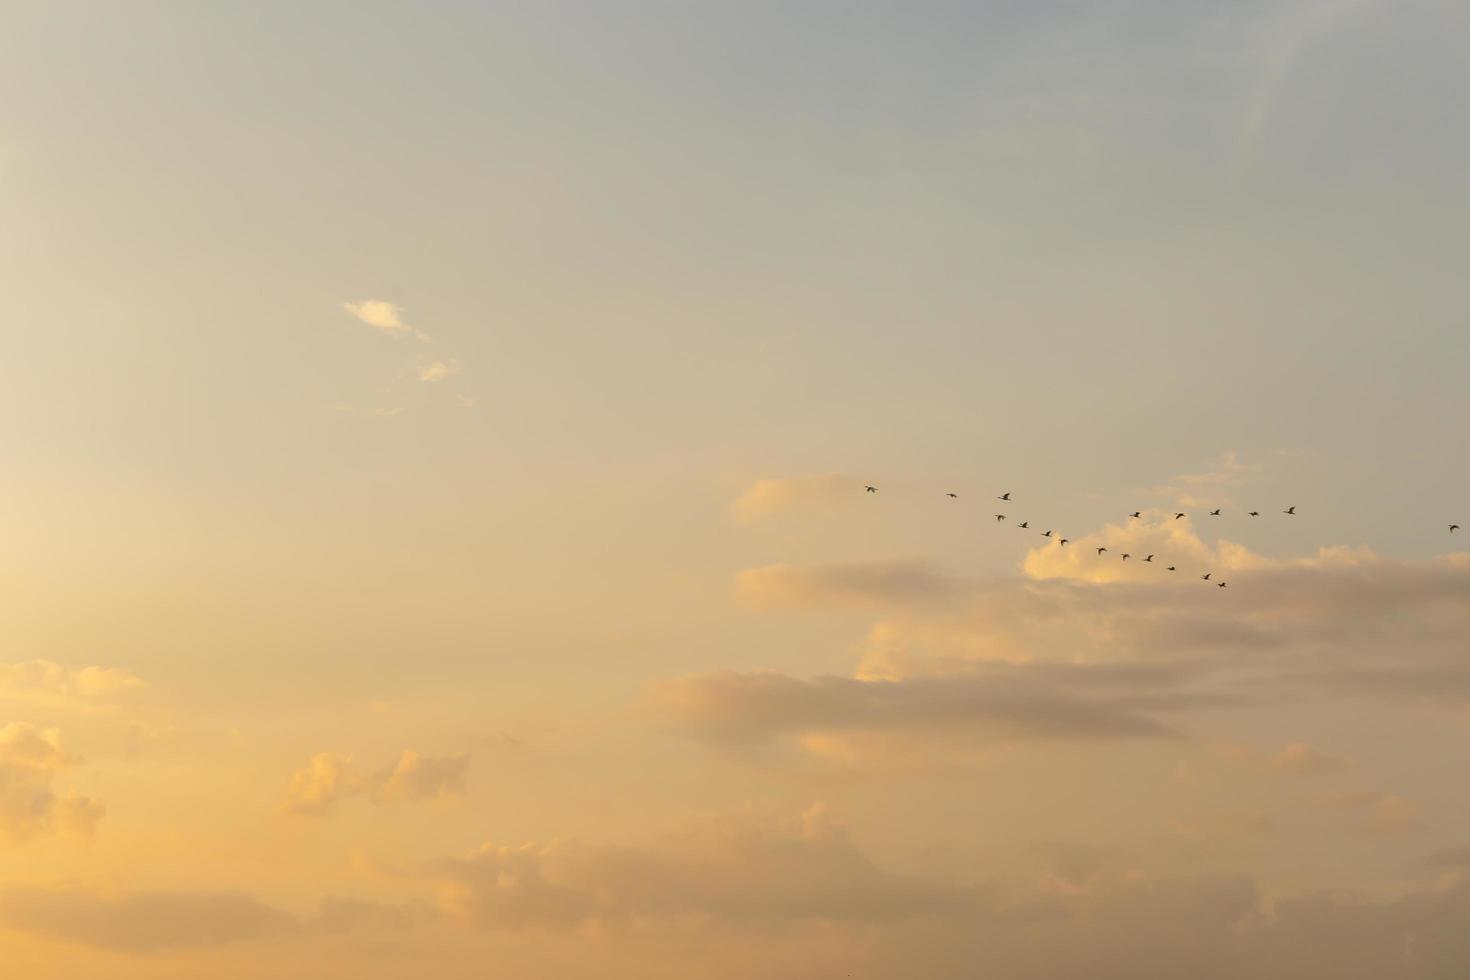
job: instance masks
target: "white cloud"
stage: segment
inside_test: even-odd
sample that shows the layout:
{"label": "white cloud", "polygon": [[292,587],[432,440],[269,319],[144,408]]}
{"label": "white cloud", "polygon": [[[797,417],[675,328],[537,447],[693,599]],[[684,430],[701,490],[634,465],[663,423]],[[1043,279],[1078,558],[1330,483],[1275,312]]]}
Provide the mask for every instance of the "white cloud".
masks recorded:
{"label": "white cloud", "polygon": [[359,320],[375,328],[385,335],[396,338],[411,335],[424,342],[432,341],[428,334],[404,322],[403,317],[403,308],[389,301],[374,299],[368,299],[355,302],[343,302],[343,309]]}
{"label": "white cloud", "polygon": [[459,374],[462,370],[460,362],[454,359],[440,359],[420,366],[417,370],[416,375],[418,379],[423,382],[435,383]]}

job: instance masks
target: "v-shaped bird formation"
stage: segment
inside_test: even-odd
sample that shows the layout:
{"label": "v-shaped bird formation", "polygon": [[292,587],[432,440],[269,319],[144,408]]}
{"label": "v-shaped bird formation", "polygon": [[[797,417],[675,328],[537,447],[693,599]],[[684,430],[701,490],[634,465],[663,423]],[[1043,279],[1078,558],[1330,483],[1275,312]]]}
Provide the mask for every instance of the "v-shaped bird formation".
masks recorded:
{"label": "v-shaped bird formation", "polygon": [[[1215,580],[1213,570],[1199,576],[1200,580],[1224,590],[1228,582]],[[1039,534],[1043,537],[1055,540],[1060,548],[1067,546],[1071,540],[1065,537],[1054,537],[1054,529],[1050,528]],[[1297,505],[1292,505],[1279,512],[1284,516],[1297,517]],[[1011,490],[998,495],[995,499],[1005,502],[1013,502]],[[1101,559],[1110,551],[1105,545],[1095,548],[1097,558]],[[1224,507],[1207,511],[1208,517],[1223,517]],[[1129,519],[1143,520],[1141,509],[1127,514]],[[1450,523],[1447,528],[1452,535],[1461,530],[1461,524]],[[1190,516],[1185,512],[1170,512],[1174,520],[1180,520]],[[1249,518],[1258,518],[1262,514],[1257,509],[1244,512]],[[995,522],[1000,523],[1008,521],[1007,514],[994,514]],[[1025,531],[1031,527],[1029,521],[1022,521],[1014,526]],[[1141,563],[1154,564],[1156,554],[1148,554]],[[1165,564],[1163,569],[1168,572],[1177,572],[1178,568],[1176,564]],[[866,484],[863,489],[868,493],[877,493],[879,488]],[[1125,563],[1134,556],[1130,553],[1121,553],[1120,560]],[[959,499],[959,494],[946,491],[945,496],[951,499]]]}

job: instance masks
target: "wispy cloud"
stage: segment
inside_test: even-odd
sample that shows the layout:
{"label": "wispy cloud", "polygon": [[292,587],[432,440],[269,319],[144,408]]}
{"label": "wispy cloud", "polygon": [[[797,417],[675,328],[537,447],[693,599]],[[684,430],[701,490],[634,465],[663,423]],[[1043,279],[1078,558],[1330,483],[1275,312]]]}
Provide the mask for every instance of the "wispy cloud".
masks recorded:
{"label": "wispy cloud", "polygon": [[852,477],[836,474],[765,478],[755,481],[732,505],[732,512],[738,520],[752,522],[795,510],[819,510],[853,502],[859,499],[863,488],[862,482]]}
{"label": "wispy cloud", "polygon": [[462,367],[460,362],[455,359],[439,359],[419,366],[416,372],[417,379],[422,382],[436,383],[461,373]]}

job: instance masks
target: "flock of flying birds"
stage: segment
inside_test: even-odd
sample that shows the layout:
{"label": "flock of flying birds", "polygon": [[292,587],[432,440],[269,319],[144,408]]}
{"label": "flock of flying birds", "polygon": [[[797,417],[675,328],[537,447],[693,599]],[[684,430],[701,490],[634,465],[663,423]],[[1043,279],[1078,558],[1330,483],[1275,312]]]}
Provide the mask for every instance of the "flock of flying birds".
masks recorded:
{"label": "flock of flying birds", "polygon": [[[1053,530],[1049,529],[1039,533],[1042,537],[1056,539],[1061,547],[1070,544],[1070,539],[1063,537],[1055,537]],[[1148,554],[1141,559],[1142,563],[1155,564],[1156,554]],[[1296,516],[1296,505],[1292,505],[1280,513],[1289,516]],[[1011,492],[1007,491],[995,498],[1006,503],[1011,500]],[[1222,516],[1222,507],[1208,511],[1209,516],[1216,517]],[[1208,572],[1200,576],[1201,581],[1212,582],[1213,572]],[[878,487],[871,485],[865,485],[865,493],[878,493]],[[1098,546],[1096,550],[1098,557],[1102,556],[1110,550],[1104,546]],[[1030,529],[1029,521],[1022,521],[1015,526],[1022,530]],[[1173,512],[1173,520],[1184,519],[1188,515],[1183,512]],[[1449,524],[1449,532],[1452,534],[1460,530],[1460,524]],[[1136,556],[1125,552],[1120,555],[1122,561],[1126,562]],[[1135,511],[1128,515],[1130,519],[1142,519],[1141,511]],[[1006,522],[1007,515],[998,513],[994,515],[997,522]],[[1258,510],[1247,511],[1247,516],[1254,518],[1262,516]],[[1176,565],[1169,564],[1163,566],[1167,572],[1174,572],[1178,570]],[[1227,587],[1227,581],[1213,581],[1216,587],[1223,589]],[[948,491],[944,496],[957,499],[959,494]]]}

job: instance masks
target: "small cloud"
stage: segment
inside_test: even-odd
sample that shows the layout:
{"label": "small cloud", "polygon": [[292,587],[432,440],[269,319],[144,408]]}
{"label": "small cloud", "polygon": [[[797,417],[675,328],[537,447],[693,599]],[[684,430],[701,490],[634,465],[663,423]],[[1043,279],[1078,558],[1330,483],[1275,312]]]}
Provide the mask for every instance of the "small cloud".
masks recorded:
{"label": "small cloud", "polygon": [[402,316],[403,308],[394,303],[383,300],[369,299],[356,302],[347,302],[343,304],[343,309],[361,321],[375,328],[385,335],[396,338],[411,335],[424,342],[432,342],[428,334],[404,322]]}
{"label": "small cloud", "polygon": [[127,671],[119,668],[96,666],[72,667],[44,660],[31,660],[14,663],[0,663],[0,697],[21,698],[33,700],[61,699],[93,702],[106,700],[144,686],[144,682]]}
{"label": "small cloud", "polygon": [[469,761],[467,756],[458,754],[440,757],[424,756],[415,751],[405,749],[396,762],[376,775],[374,797],[381,802],[420,801],[439,799],[462,798],[464,794],[464,775]]}
{"label": "small cloud", "polygon": [[1309,776],[1322,774],[1343,768],[1346,764],[1343,759],[1321,752],[1305,742],[1298,741],[1288,744],[1274,752],[1265,751],[1251,746],[1233,743],[1217,743],[1210,747],[1214,755],[1223,761],[1241,766],[1259,768],[1290,776]]}
{"label": "small cloud", "polygon": [[417,369],[417,379],[423,382],[436,383],[461,372],[461,363],[457,360],[450,359],[446,360],[437,360],[421,366]]}
{"label": "small cloud", "polygon": [[858,500],[862,496],[863,484],[854,478],[842,475],[816,475],[779,478],[765,478],[756,481],[732,504],[732,513],[740,521],[753,522],[792,510],[819,509]]}
{"label": "small cloud", "polygon": [[1269,757],[1268,764],[1278,772],[1295,775],[1312,775],[1331,771],[1341,768],[1344,764],[1341,759],[1320,752],[1304,742],[1293,742]]}
{"label": "small cloud", "polygon": [[736,577],[736,590],[742,598],[758,606],[791,606],[809,608],[837,606],[873,606],[941,599],[953,594],[958,585],[940,571],[923,562],[900,560],[813,565],[778,564],[742,570]]}
{"label": "small cloud", "polygon": [[1328,798],[1323,802],[1329,808],[1363,814],[1359,824],[1360,828],[1372,834],[1382,836],[1395,836],[1414,830],[1419,826],[1419,808],[1416,803],[1399,795],[1371,790],[1364,790],[1339,794]]}
{"label": "small cloud", "polygon": [[458,798],[464,796],[464,776],[469,760],[466,755],[427,756],[406,748],[394,763],[374,773],[359,773],[352,757],[326,751],[313,756],[308,765],[294,774],[282,806],[283,812],[304,815],[318,815],[328,812],[338,801],[364,795],[380,803],[413,802]]}
{"label": "small cloud", "polygon": [[362,792],[362,780],[353,772],[353,759],[337,753],[323,752],[313,756],[306,768],[297,771],[293,776],[283,807],[286,812],[301,814],[318,814],[327,812],[339,799]]}

